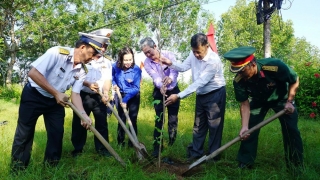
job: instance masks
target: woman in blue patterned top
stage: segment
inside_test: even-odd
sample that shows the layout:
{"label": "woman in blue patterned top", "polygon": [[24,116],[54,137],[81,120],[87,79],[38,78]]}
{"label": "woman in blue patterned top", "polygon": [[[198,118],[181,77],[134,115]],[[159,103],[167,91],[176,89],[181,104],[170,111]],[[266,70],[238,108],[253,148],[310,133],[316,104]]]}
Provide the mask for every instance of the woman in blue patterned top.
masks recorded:
{"label": "woman in blue patterned top", "polygon": [[[116,101],[116,105],[119,115],[124,123],[126,122],[126,118],[124,113],[122,107],[127,109],[135,131],[138,135],[137,128],[137,118],[139,109],[140,101],[140,89],[141,73],[141,69],[135,64],[134,57],[132,49],[128,47],[123,47],[125,48],[121,49],[118,55],[118,61],[112,65],[112,83],[115,89],[119,88],[122,98],[123,96],[122,102]],[[118,145],[124,146],[125,132],[118,123],[118,135],[117,137]],[[133,147],[132,143],[129,140],[128,145],[129,147]]]}

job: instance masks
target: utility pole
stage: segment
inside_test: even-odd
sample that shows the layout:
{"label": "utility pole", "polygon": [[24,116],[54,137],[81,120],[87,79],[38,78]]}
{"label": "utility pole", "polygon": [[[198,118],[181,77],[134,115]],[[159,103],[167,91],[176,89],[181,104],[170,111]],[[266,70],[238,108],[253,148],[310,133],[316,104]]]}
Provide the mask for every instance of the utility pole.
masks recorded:
{"label": "utility pole", "polygon": [[[263,26],[263,30],[264,46],[264,58],[268,58],[271,57],[271,29],[270,18],[268,18],[268,19],[264,21]],[[263,0],[263,10],[265,11],[269,9],[270,9],[270,2],[267,0]]]}

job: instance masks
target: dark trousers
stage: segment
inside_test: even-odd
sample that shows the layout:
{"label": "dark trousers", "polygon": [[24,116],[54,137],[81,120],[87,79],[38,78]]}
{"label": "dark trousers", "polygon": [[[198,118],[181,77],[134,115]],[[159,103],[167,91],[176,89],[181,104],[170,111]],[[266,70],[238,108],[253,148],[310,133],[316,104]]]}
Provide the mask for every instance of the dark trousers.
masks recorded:
{"label": "dark trousers", "polygon": [[193,138],[192,147],[189,151],[189,156],[194,157],[198,157],[203,155],[204,151],[204,144],[208,129],[209,133],[208,148],[210,154],[219,148],[220,148],[221,144],[222,134],[223,130],[225,109],[226,97],[226,90],[224,86],[218,89],[210,92],[204,95],[196,95],[196,105],[195,120],[193,130]]}
{"label": "dark trousers", "polygon": [[[101,96],[98,94],[92,94],[82,91],[81,90],[80,95],[82,99],[84,109],[89,117],[92,111],[95,121],[95,127],[99,133],[103,136],[106,141],[109,141],[108,136],[108,126],[106,118],[107,117],[106,112],[106,106],[101,100]],[[81,121],[79,117],[74,113],[73,112],[72,129],[72,133],[71,140],[74,147],[76,151],[82,151],[83,148],[86,142],[87,136],[87,130],[82,126],[81,125]],[[94,135],[94,142],[96,151],[99,151],[105,149],[105,148],[98,138]]]}
{"label": "dark trousers", "polygon": [[29,163],[31,155],[32,147],[34,137],[36,122],[40,115],[43,115],[45,125],[47,133],[47,141],[45,153],[44,157],[44,161],[52,165],[56,165],[59,161],[61,157],[62,149],[62,142],[64,130],[64,120],[65,114],[64,107],[60,105],[56,102],[55,98],[49,98],[42,95],[34,88],[31,87],[29,83],[27,83],[24,88],[21,95],[21,100],[19,110],[19,115],[16,130],[12,147],[12,162],[13,168],[25,168]]}
{"label": "dark trousers", "polygon": [[[298,114],[296,108],[293,114],[285,114],[279,117],[283,138],[284,147],[285,153],[285,158],[287,165],[299,165],[303,163],[303,148],[301,136],[297,126],[298,122]],[[285,100],[277,102],[269,102],[259,103],[254,101],[250,102],[250,111],[249,128],[254,126],[263,121],[267,113],[270,108],[276,113],[283,110],[284,106],[286,102]],[[251,133],[248,139],[244,141],[241,141],[240,150],[239,148],[237,160],[241,162],[249,165],[253,164],[255,159],[256,159],[258,143],[258,138],[260,130],[256,130],[255,132]]]}
{"label": "dark trousers", "polygon": [[[157,118],[158,117],[155,121],[155,127],[153,136],[154,138],[154,146],[157,150],[160,143],[160,139],[159,138],[161,134],[161,130],[163,125],[163,96],[158,88],[155,87],[153,92],[153,96],[154,100],[160,100],[160,104],[154,104],[154,108],[156,113]],[[168,106],[167,105],[168,117],[168,128],[169,140],[169,144],[172,145],[175,140],[177,134],[178,118],[178,113],[180,104],[180,100],[178,100],[178,101]],[[180,91],[177,85],[175,88],[171,90],[166,92],[167,97],[168,97],[172,94],[178,94]]]}
{"label": "dark trousers", "polygon": [[[138,136],[137,125],[137,118],[139,109],[140,101],[140,93],[137,94],[137,95],[130,99],[127,103],[127,110],[129,113],[130,120],[132,121],[132,124],[135,131]],[[117,141],[119,145],[122,145],[124,143],[125,137],[125,132],[120,124],[118,122],[117,135]],[[124,123],[126,124],[126,117],[120,103],[119,99],[117,95],[115,95],[116,101],[115,99],[116,105],[116,106],[119,116]],[[133,145],[129,139],[128,145],[131,146]],[[122,97],[126,96],[124,95],[126,94],[122,94]],[[130,131],[131,133],[131,130]]]}
{"label": "dark trousers", "polygon": [[[112,115],[112,111],[108,106],[106,110],[107,115]],[[115,102],[115,100],[110,100],[109,102],[113,109]]]}

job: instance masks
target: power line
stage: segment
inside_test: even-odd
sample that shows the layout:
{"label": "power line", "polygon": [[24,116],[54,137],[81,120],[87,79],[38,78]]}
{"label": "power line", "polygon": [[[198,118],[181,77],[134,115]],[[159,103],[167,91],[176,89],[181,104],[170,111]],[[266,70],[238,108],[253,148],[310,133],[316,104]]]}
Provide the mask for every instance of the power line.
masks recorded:
{"label": "power line", "polygon": [[[133,18],[131,19],[123,18],[111,23],[101,26],[97,28],[92,29],[89,31],[92,31],[103,28],[104,27],[111,26],[115,24],[121,24],[135,20],[146,16],[150,14],[155,11],[156,12],[161,10],[162,8],[160,7],[153,7],[148,9],[150,10],[146,12],[145,10],[139,11],[135,13],[128,15],[130,17],[132,14]],[[186,1],[175,2],[177,3],[170,4],[164,7],[163,8],[163,9],[167,9],[172,7],[186,2],[191,0],[184,0]],[[144,12],[146,13],[143,13]]]}

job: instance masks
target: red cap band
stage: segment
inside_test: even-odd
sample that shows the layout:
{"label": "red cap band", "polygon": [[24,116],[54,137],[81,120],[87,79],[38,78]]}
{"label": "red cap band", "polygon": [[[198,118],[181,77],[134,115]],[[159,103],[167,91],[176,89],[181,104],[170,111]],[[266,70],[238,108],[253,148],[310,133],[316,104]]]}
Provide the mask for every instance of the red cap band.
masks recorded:
{"label": "red cap band", "polygon": [[231,62],[232,66],[236,67],[240,67],[246,65],[247,64],[254,59],[254,55],[253,54],[249,56],[241,61],[235,62]]}

